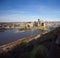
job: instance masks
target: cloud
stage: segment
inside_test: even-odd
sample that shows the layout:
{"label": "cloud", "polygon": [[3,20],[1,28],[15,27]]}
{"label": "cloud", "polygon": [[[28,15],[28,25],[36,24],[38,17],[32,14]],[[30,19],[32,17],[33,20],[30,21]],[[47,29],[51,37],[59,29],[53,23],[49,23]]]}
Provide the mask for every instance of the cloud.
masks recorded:
{"label": "cloud", "polygon": [[56,18],[60,18],[59,15],[60,17],[60,10],[52,9],[47,6],[47,5],[29,5],[31,6],[26,6],[28,7],[22,10],[18,9],[5,10],[1,10],[0,13],[0,21],[19,21],[17,22],[22,21],[33,21],[38,19],[39,18],[44,20],[48,19],[47,20],[51,19],[55,20],[55,18],[58,19]]}
{"label": "cloud", "polygon": [[21,10],[23,11],[19,10],[3,10],[1,11],[0,12],[2,14],[23,14],[28,13],[28,12]]}
{"label": "cloud", "polygon": [[37,17],[39,16],[33,16],[27,15],[15,14],[12,14],[8,15],[0,16],[0,22],[3,21],[1,22],[6,21],[8,22],[11,21],[13,22],[16,21],[14,22],[19,21],[17,22],[22,21],[33,21],[39,18]]}

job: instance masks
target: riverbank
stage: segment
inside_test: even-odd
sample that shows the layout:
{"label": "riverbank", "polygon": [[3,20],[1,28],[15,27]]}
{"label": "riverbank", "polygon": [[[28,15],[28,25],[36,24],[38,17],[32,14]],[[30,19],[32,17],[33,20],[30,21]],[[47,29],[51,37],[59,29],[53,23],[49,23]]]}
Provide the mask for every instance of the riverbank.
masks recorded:
{"label": "riverbank", "polygon": [[30,30],[25,32],[19,32],[18,29],[14,29],[12,30],[5,30],[5,32],[0,32],[0,46],[3,45],[13,42],[19,39],[28,37],[33,35],[40,34],[40,31],[36,30],[32,30],[34,31]]}
{"label": "riverbank", "polygon": [[19,45],[23,42],[27,42],[27,43],[32,40],[35,39],[39,38],[40,36],[40,34],[39,34],[25,38],[20,39],[18,40],[5,45],[0,46],[0,53],[7,52],[9,51],[18,45]]}
{"label": "riverbank", "polygon": [[[59,51],[59,44],[60,44],[60,42],[58,41],[60,37],[59,35],[60,35],[60,27],[48,32],[48,33],[43,33],[42,37],[41,35],[38,34],[34,36],[28,37],[28,38],[21,39],[21,43],[20,40],[17,41],[12,43],[10,45],[9,44],[4,46],[0,47],[1,49],[0,49],[0,58],[49,58],[50,57],[50,58],[55,58],[55,57],[52,56],[55,56],[55,53],[57,56],[58,52],[55,51]],[[57,39],[57,42],[56,42]],[[35,37],[35,36],[37,36]],[[57,58],[57,57],[56,58]]]}
{"label": "riverbank", "polygon": [[19,29],[19,32],[23,32],[31,30],[48,30],[46,26],[39,26],[37,27],[35,26],[31,28],[23,28]]}

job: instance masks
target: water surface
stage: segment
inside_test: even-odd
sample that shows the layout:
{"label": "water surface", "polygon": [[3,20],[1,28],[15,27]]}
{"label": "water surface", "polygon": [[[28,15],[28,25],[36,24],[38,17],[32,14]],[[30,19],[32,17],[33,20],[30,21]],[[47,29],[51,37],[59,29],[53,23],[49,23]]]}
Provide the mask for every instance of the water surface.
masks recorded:
{"label": "water surface", "polygon": [[34,35],[41,33],[37,30],[32,30],[34,31],[30,30],[25,32],[18,32],[17,33],[18,29],[14,29],[12,30],[5,30],[4,32],[0,32],[0,46],[14,41],[19,39],[27,37],[33,35]]}

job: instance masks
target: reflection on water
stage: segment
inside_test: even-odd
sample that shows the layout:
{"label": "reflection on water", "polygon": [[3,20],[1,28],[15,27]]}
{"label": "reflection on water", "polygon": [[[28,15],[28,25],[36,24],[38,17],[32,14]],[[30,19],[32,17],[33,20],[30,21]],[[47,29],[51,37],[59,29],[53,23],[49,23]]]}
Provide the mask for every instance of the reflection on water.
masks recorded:
{"label": "reflection on water", "polygon": [[19,39],[33,35],[35,35],[41,33],[37,30],[35,30],[31,31],[31,30],[24,32],[18,32],[17,33],[18,29],[15,29],[11,30],[5,30],[4,32],[0,32],[0,45],[7,44],[8,43],[16,40]]}

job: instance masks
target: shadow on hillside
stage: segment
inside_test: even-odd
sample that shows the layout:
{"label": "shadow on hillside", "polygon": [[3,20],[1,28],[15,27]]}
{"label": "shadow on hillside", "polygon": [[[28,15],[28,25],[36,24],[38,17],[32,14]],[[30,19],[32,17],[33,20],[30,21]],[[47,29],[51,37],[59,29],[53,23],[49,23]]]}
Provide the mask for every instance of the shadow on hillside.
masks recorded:
{"label": "shadow on hillside", "polygon": [[[57,56],[58,52],[56,52],[59,48],[60,50],[60,46],[58,49],[58,45],[56,43],[57,38],[59,37],[60,39],[60,27],[58,28],[57,28],[51,31],[50,32],[43,35],[39,38],[37,39],[35,39],[29,42],[30,43],[24,42],[19,45],[15,47],[10,51],[9,50],[6,54],[5,52],[0,54],[0,58],[58,58],[58,54]],[[42,46],[42,47],[41,48],[41,46]],[[40,51],[40,52],[39,53],[39,51]]]}

